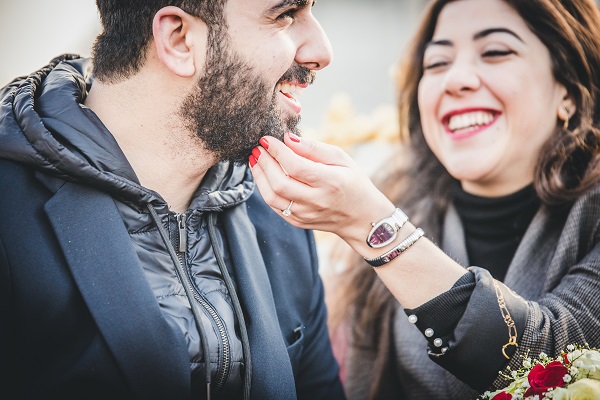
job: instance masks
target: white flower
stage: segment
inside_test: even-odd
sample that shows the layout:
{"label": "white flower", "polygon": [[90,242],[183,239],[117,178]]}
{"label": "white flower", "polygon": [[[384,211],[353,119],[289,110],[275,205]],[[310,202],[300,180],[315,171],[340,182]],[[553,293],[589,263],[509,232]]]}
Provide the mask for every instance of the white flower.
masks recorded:
{"label": "white flower", "polygon": [[565,388],[557,388],[551,393],[553,394],[552,399],[555,400],[569,400],[569,394],[567,389]]}
{"label": "white flower", "polygon": [[569,361],[572,362],[577,359],[581,357],[583,355],[583,351],[579,349],[577,349],[567,354]]}
{"label": "white flower", "polygon": [[600,400],[600,381],[584,378],[569,385],[567,389],[568,395],[565,399],[572,400]]}
{"label": "white flower", "polygon": [[582,349],[584,350],[577,350],[567,355],[568,359],[572,361],[572,365],[579,369],[579,372],[585,377],[593,379],[600,380],[600,372],[598,368],[600,365],[600,353],[595,350]]}
{"label": "white flower", "polygon": [[576,348],[575,347],[573,344],[569,344],[568,346],[567,344],[567,350],[571,352],[572,351]]}
{"label": "white flower", "polygon": [[563,381],[567,383],[571,382],[572,378],[572,376],[568,374],[565,374],[563,377]]}

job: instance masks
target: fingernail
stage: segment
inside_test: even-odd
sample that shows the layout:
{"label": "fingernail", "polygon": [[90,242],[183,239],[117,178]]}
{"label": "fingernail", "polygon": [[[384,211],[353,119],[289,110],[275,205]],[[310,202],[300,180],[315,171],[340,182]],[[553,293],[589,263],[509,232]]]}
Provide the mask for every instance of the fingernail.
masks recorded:
{"label": "fingernail", "polygon": [[257,160],[260,158],[261,154],[260,149],[259,151],[258,147],[254,147],[252,151],[252,156]]}
{"label": "fingernail", "polygon": [[269,148],[269,144],[266,138],[264,138],[264,137],[260,139],[259,142],[265,149],[268,149]]}
{"label": "fingernail", "polygon": [[250,167],[252,168],[256,165],[257,161],[257,160],[254,156],[250,155],[248,160],[249,160]]}
{"label": "fingernail", "polygon": [[291,132],[288,132],[288,133],[290,140],[291,140],[296,143],[300,143],[301,139],[300,137],[295,134]]}

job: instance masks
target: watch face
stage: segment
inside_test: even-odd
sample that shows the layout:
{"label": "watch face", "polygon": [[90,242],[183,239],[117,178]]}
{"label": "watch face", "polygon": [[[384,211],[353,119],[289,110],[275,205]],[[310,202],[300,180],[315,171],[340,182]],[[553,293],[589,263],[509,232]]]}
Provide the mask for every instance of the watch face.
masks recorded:
{"label": "watch face", "polygon": [[396,232],[393,226],[388,223],[384,222],[375,228],[371,235],[370,235],[368,239],[368,243],[373,247],[380,247],[386,244],[395,237]]}

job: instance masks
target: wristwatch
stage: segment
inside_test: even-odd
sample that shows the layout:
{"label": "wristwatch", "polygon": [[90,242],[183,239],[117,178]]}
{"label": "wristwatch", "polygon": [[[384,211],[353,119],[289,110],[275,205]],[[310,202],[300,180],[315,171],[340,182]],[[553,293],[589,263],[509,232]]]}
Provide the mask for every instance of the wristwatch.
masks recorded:
{"label": "wristwatch", "polygon": [[401,209],[397,208],[390,217],[385,218],[376,223],[372,223],[372,228],[368,235],[366,241],[369,246],[373,248],[381,248],[391,243],[396,237],[399,230],[408,220],[408,217]]}
{"label": "wristwatch", "polygon": [[384,265],[390,262],[399,256],[407,250],[418,240],[424,235],[424,231],[421,228],[417,228],[414,232],[394,248],[380,256],[372,259],[365,258],[365,261],[374,267],[379,267]]}

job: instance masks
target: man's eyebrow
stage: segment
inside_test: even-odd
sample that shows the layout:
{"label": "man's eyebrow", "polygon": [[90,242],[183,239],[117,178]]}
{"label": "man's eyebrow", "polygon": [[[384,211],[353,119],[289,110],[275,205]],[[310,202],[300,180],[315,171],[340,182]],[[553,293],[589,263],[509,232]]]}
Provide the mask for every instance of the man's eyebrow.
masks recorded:
{"label": "man's eyebrow", "polygon": [[310,0],[281,0],[276,4],[268,9],[266,13],[270,14],[275,13],[290,6],[305,7],[314,2]]}
{"label": "man's eyebrow", "polygon": [[[506,33],[513,36],[520,41],[524,42],[521,37],[511,30],[506,28],[489,28],[476,33],[473,37],[473,40],[479,40],[494,33]],[[441,40],[431,41],[426,44],[425,48],[436,45],[443,46],[453,46],[453,42],[449,40],[443,39]]]}

